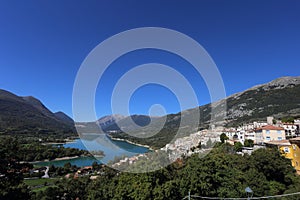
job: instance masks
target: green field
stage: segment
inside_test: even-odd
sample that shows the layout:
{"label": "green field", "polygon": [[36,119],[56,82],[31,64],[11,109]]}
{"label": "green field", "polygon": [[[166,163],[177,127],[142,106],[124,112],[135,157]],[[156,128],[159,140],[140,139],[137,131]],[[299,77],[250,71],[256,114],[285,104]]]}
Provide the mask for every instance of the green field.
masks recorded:
{"label": "green field", "polygon": [[36,192],[39,191],[44,190],[48,187],[53,186],[58,179],[59,181],[59,178],[53,178],[49,179],[28,179],[24,180],[24,183],[28,185],[32,190]]}

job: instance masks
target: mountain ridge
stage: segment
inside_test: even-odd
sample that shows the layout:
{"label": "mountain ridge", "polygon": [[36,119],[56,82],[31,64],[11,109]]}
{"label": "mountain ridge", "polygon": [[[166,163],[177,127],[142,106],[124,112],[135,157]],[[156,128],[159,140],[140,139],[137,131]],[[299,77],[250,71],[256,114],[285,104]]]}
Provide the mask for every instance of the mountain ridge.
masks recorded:
{"label": "mountain ridge", "polygon": [[74,134],[75,129],[73,124],[64,122],[53,113],[39,100],[34,97],[30,96],[24,97],[15,95],[11,92],[1,89],[0,90],[0,133],[7,134],[23,134],[27,133],[34,134],[41,134],[54,133],[52,134],[63,133]]}
{"label": "mountain ridge", "polygon": [[[149,133],[154,130],[150,126],[146,126],[151,122],[155,125],[165,118],[166,124],[162,131],[158,133],[158,137],[165,139],[165,134],[173,135],[178,130],[181,118],[184,116],[188,119],[193,119],[200,111],[200,119],[198,127],[181,127],[180,132],[183,134],[187,134],[193,131],[204,128],[208,128],[210,124],[214,124],[224,126],[237,126],[242,123],[246,123],[250,121],[263,119],[267,116],[272,115],[277,118],[288,116],[299,116],[300,110],[300,76],[294,77],[281,77],[267,83],[254,86],[242,92],[233,94],[221,100],[177,113],[168,115],[161,117],[154,117],[143,115],[133,115],[129,116],[117,115],[110,115],[102,117],[95,122],[77,123],[76,121],[77,131],[79,126],[83,129],[79,133],[89,130],[88,132],[112,132],[122,133],[121,129],[126,128],[129,130],[133,129],[128,124],[130,118],[137,123],[141,127],[133,131],[138,132]],[[18,96],[8,91],[0,89],[0,133],[6,133],[10,132],[23,133],[31,132],[36,133],[42,133],[75,132],[74,120],[62,112],[53,113],[39,100],[31,96],[24,97]],[[212,122],[211,113],[212,108],[216,109],[221,117]],[[118,124],[122,126],[118,128]]]}
{"label": "mountain ridge", "polygon": [[[300,76],[295,77],[281,77],[267,83],[254,86],[242,92],[236,93],[221,100],[177,113],[167,115],[167,120],[163,129],[153,137],[152,136],[146,139],[132,137],[132,136],[122,132],[121,129],[115,129],[115,133],[111,136],[132,141],[137,143],[151,146],[155,148],[159,148],[170,142],[176,134],[180,137],[185,136],[200,129],[209,128],[210,125],[223,126],[238,126],[242,124],[256,120],[263,120],[268,116],[273,116],[277,118],[281,118],[287,116],[293,116],[300,117]],[[183,114],[186,121],[195,117],[199,111],[200,113],[199,127],[190,126],[178,128]],[[145,132],[150,134],[152,129],[148,127],[145,129],[139,129],[134,132]],[[217,111],[216,114],[219,115],[212,120],[211,115],[212,108]],[[113,130],[108,127],[107,130]]]}

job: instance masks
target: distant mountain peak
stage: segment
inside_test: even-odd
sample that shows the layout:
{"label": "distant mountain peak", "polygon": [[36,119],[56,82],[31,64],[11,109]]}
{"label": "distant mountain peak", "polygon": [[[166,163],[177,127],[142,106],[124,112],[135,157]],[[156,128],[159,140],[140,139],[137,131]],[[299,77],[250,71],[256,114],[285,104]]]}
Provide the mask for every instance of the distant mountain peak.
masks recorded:
{"label": "distant mountain peak", "polygon": [[59,112],[55,112],[54,114],[56,118],[62,121],[67,124],[74,124],[74,123],[73,119],[63,112],[61,111],[57,111]]}
{"label": "distant mountain peak", "polygon": [[264,89],[262,90],[278,89],[282,89],[288,87],[293,87],[297,85],[300,85],[300,76],[284,76],[271,81],[267,83],[256,85],[244,91],[233,94],[224,99],[217,102],[212,103],[212,104],[216,104],[220,103],[220,101],[223,101],[230,98],[239,98],[240,95],[246,92],[253,90]]}
{"label": "distant mountain peak", "polygon": [[267,83],[258,85],[251,88],[248,90],[252,90],[256,89],[261,88],[265,90],[274,89],[282,89],[288,87],[293,87],[300,84],[300,76],[293,77],[291,76],[284,76],[286,77],[281,77]]}
{"label": "distant mountain peak", "polygon": [[120,114],[111,114],[113,115],[109,115],[99,118],[101,119],[98,119],[96,123],[103,129],[104,129],[112,124],[114,124],[123,119],[127,117]]}

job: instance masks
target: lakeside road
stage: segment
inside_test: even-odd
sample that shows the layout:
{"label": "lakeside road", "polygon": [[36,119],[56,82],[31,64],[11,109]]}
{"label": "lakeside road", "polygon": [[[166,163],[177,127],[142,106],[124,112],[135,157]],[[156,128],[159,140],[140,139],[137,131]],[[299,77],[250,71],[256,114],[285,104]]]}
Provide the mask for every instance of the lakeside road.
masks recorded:
{"label": "lakeside road", "polygon": [[75,138],[74,140],[70,140],[63,142],[50,142],[42,143],[42,145],[62,145],[70,143],[75,143]]}
{"label": "lakeside road", "polygon": [[[75,159],[81,157],[86,157],[84,156],[75,156],[71,157],[66,157],[56,158],[52,160],[47,159],[39,161],[35,161],[29,162],[27,163],[34,164],[42,162],[57,161],[68,160]],[[22,161],[20,162],[24,162],[26,161]]]}

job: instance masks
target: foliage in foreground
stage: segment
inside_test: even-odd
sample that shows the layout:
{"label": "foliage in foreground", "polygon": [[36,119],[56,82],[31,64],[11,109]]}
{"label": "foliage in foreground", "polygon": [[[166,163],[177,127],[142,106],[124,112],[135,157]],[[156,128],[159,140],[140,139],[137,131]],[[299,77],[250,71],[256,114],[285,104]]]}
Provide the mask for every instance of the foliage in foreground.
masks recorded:
{"label": "foliage in foreground", "polygon": [[54,187],[47,188],[46,190],[32,196],[33,199],[54,199],[58,197],[64,197],[67,199],[103,199],[153,199],[157,200],[164,199],[180,199],[186,196],[190,190],[193,195],[207,196],[230,197],[246,197],[245,189],[248,185],[254,192],[254,196],[259,196],[274,195],[295,192],[300,190],[300,177],[295,175],[295,171],[291,165],[290,161],[281,156],[277,149],[260,149],[254,152],[251,156],[247,155],[242,156],[234,153],[234,148],[226,144],[222,144],[205,157],[201,159],[197,154],[180,162],[175,163],[165,168],[155,172],[140,174],[121,173],[105,167],[103,175],[96,180],[92,181],[87,178],[71,179],[64,179]]}

